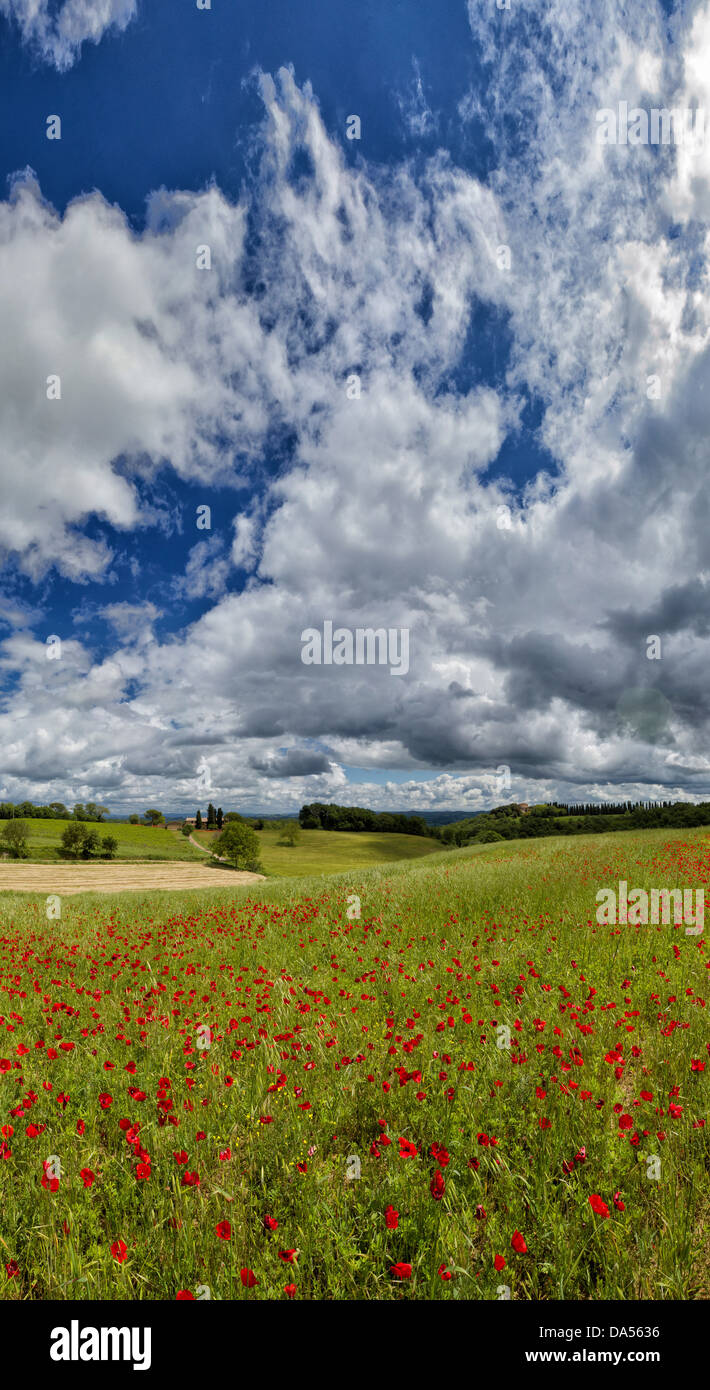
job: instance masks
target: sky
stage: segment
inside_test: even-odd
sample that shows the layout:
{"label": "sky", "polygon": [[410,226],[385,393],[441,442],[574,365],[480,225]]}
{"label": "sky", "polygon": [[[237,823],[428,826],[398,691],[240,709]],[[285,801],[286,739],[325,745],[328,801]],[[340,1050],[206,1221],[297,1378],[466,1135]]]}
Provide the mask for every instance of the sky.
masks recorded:
{"label": "sky", "polygon": [[[710,140],[618,140],[620,102],[633,111],[710,109],[710,1],[524,0],[364,3],[199,0],[0,0],[0,800],[99,801],[117,815],[154,806],[193,814],[198,805],[286,814],[313,800],[414,810],[480,810],[507,800],[710,799],[710,518],[707,498]],[[618,142],[600,139],[601,112],[614,113]]]}

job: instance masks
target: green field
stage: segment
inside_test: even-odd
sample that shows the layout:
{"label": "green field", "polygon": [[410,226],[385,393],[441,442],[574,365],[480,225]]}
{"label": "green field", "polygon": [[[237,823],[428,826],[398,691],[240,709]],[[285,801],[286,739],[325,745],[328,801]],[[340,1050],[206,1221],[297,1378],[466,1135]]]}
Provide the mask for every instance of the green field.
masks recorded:
{"label": "green field", "polygon": [[[100,839],[110,835],[119,842],[114,861],[167,860],[199,860],[203,858],[198,850],[183,836],[163,827],[136,826],[121,822],[85,822],[87,829],[96,831]],[[69,820],[29,818],[25,822],[29,830],[28,859],[23,862],[72,862],[71,857],[62,854],[61,835],[67,825],[75,823]],[[2,827],[7,822],[0,822],[0,832]]]}
{"label": "green field", "polygon": [[[261,849],[261,861],[267,876],[293,876],[324,875],[399,860],[413,860],[440,851],[440,843],[435,840],[413,835],[311,830],[302,831],[297,846],[285,846],[277,844],[282,831],[275,827],[267,827],[258,833]],[[210,850],[217,835],[213,832],[198,831],[195,835],[196,840]]]}
{"label": "green field", "polygon": [[[706,934],[693,937],[680,925],[619,926],[596,923],[596,892],[625,878],[630,887],[703,887],[710,879],[710,835],[661,831],[492,844],[334,876],[274,880],[245,888],[184,894],[83,895],[63,902],[61,920],[46,922],[43,897],[4,895],[0,944],[0,1297],[13,1299],[177,1299],[208,1288],[213,1299],[434,1299],[513,1300],[710,1298],[709,957]],[[53,1155],[60,1172],[47,1175],[47,1155]]]}
{"label": "green field", "polygon": [[[276,828],[268,827],[259,833],[262,862],[267,876],[288,876],[321,875],[397,860],[411,860],[438,851],[440,847],[437,841],[411,835],[309,831],[301,832],[300,844],[291,848],[277,844],[281,832]],[[96,830],[100,838],[109,834],[119,842],[114,862],[176,860],[209,863],[209,859],[178,831],[162,827],[134,826],[127,823],[86,823],[89,829]],[[61,835],[69,821],[57,820],[27,819],[30,835],[27,862],[75,862],[61,850]],[[195,832],[195,839],[210,851],[217,836],[211,832]],[[92,863],[101,856],[92,856]]]}

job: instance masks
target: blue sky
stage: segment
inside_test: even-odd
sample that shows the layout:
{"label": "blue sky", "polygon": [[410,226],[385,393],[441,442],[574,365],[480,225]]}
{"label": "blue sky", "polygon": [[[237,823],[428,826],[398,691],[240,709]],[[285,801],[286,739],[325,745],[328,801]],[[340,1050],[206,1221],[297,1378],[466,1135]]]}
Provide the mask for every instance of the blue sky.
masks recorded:
{"label": "blue sky", "polygon": [[[351,166],[359,161],[359,145],[343,136],[349,113],[366,112],[368,157],[387,167],[410,158],[421,163],[443,142],[458,166],[485,180],[494,154],[481,122],[463,126],[455,110],[473,84],[485,89],[485,77],[473,47],[465,8],[459,4],[437,14],[413,5],[363,5],[355,18],[348,3],[316,3],[300,14],[286,1],[261,9],[217,3],[211,11],[155,0],[113,41],[84,45],[80,61],[63,73],[38,61],[36,51],[20,44],[14,24],[1,18],[0,157],[7,180],[28,165],[36,174],[43,194],[61,213],[75,197],[99,188],[105,199],[120,206],[137,232],[145,228],[146,198],[161,186],[199,191],[213,181],[233,199],[250,180],[250,160],[263,112],[254,80],[255,69],[271,72],[292,63],[299,80],[312,82],[327,128],[341,132],[340,147]],[[112,567],[110,602],[149,599],[163,610],[156,628],[164,635],[205,612],[205,599],[170,601],[170,576],[187,564],[191,541],[182,519],[201,502],[201,491],[163,472],[146,501],[161,506],[162,526],[128,539],[91,517],[84,528],[91,537],[105,533],[122,554]],[[510,341],[506,314],[481,301],[473,307],[467,342],[449,380],[461,393],[478,383],[496,384],[505,372]],[[555,463],[536,438],[541,412],[539,403],[528,401],[518,431],[508,437],[490,469],[520,484]],[[54,574],[43,595],[43,613],[51,627],[60,627],[67,614],[99,655],[109,650],[105,626],[92,620],[92,610],[103,606],[104,594],[92,601]],[[210,490],[214,530],[228,527],[235,500],[234,487]],[[421,80],[423,99],[436,114],[427,130],[410,129]],[[62,142],[46,139],[46,116],[57,112],[63,120]],[[287,449],[264,461],[266,467],[282,467],[290,455]],[[236,571],[228,580],[229,589],[239,592],[245,578]],[[140,579],[131,574],[131,561],[140,558]],[[31,602],[32,585],[18,589]]]}
{"label": "blue sky", "polygon": [[[707,565],[699,455],[705,424],[697,393],[705,371],[707,151],[599,148],[596,113],[607,106],[702,106],[708,6],[665,3],[628,16],[619,0],[444,6],[276,2],[254,7],[173,1],[0,0],[0,157],[6,180],[0,227],[0,291],[9,347],[0,363],[5,388],[0,675],[4,692],[2,797],[100,799],[122,812],[147,799],[185,810],[207,791],[224,805],[287,811],[312,798],[438,809],[499,801],[501,766],[519,799],[706,796],[703,598]],[[375,667],[304,667],[300,632],[325,622],[408,631],[411,665],[401,679]],[[662,628],[663,660],[649,663],[645,639]],[[61,401],[45,401],[48,374],[61,376]],[[195,249],[209,243],[214,267],[197,271]],[[50,114],[61,115],[62,140],[45,138]],[[45,653],[50,634],[63,640],[57,665]],[[350,114],[361,117],[361,139],[346,138]],[[351,373],[359,374],[362,397],[345,395]],[[208,505],[211,528],[196,528],[197,508]]]}

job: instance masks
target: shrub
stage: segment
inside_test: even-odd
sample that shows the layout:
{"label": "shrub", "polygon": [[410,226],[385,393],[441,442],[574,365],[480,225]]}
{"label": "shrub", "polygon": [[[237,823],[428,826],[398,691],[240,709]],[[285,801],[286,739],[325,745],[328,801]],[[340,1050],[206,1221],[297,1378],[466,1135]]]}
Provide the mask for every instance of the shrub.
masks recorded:
{"label": "shrub", "polygon": [[105,857],[112,859],[114,856],[118,848],[118,842],[114,836],[104,836],[101,841],[102,850]]}

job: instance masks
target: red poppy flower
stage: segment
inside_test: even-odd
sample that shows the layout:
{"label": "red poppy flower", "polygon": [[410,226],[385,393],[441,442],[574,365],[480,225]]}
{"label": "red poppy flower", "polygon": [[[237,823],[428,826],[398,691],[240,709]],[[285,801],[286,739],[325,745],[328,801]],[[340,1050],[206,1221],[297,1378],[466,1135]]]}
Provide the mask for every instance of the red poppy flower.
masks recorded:
{"label": "red poppy flower", "polygon": [[401,1279],[410,1279],[412,1272],[412,1267],[410,1263],[403,1262],[399,1262],[392,1265],[391,1270],[392,1274]]}
{"label": "red poppy flower", "polygon": [[445,1182],[441,1171],[437,1169],[430,1183],[430,1189],[432,1197],[435,1201],[441,1200],[445,1192]]}
{"label": "red poppy flower", "polygon": [[410,1141],[400,1136],[398,1140],[399,1146],[399,1153],[401,1157],[413,1157],[418,1155],[418,1148]]}
{"label": "red poppy flower", "polygon": [[293,1259],[296,1252],[295,1248],[293,1249],[278,1250],[278,1256],[283,1262],[291,1264],[293,1263]]}
{"label": "red poppy flower", "polygon": [[293,1299],[296,1293],[296,1285],[292,1283],[284,1286],[284,1291],[289,1299]]}
{"label": "red poppy flower", "polygon": [[15,1277],[19,1272],[19,1266],[17,1260],[12,1260],[6,1263],[6,1271],[9,1278]]}
{"label": "red poppy flower", "polygon": [[99,1096],[99,1103],[102,1109],[107,1109],[113,1104],[113,1097],[107,1093],[101,1093]]}
{"label": "red poppy flower", "polygon": [[92,1170],[85,1168],[80,1169],[80,1174],[85,1188],[90,1188],[95,1180],[95,1175]]}
{"label": "red poppy flower", "polygon": [[598,1215],[604,1218],[608,1218],[610,1214],[609,1208],[598,1194],[591,1194],[588,1199],[593,1211]]}
{"label": "red poppy flower", "polygon": [[438,1271],[442,1281],[446,1282],[451,1280],[453,1276],[451,1272],[446,1269],[446,1264],[441,1264]]}
{"label": "red poppy flower", "polygon": [[258,1282],[252,1270],[247,1268],[242,1268],[240,1271],[240,1277],[243,1286],[249,1288],[254,1287]]}
{"label": "red poppy flower", "polygon": [[188,1290],[180,1290],[176,1296],[177,1301],[186,1300],[195,1301],[194,1296],[192,1292]]}
{"label": "red poppy flower", "polygon": [[219,1238],[226,1241],[231,1238],[231,1224],[228,1220],[224,1220],[216,1225],[216,1233]]}
{"label": "red poppy flower", "polygon": [[511,1241],[512,1248],[518,1253],[522,1254],[527,1252],[528,1247],[522,1234],[516,1229]]}
{"label": "red poppy flower", "polygon": [[497,1254],[494,1259],[494,1265],[496,1270],[500,1272],[505,1266],[506,1262],[503,1256],[499,1254]]}
{"label": "red poppy flower", "polygon": [[266,1229],[270,1231],[275,1231],[278,1227],[279,1223],[275,1218],[269,1215],[265,1215],[263,1219],[263,1223]]}
{"label": "red poppy flower", "polygon": [[111,1253],[113,1257],[118,1263],[122,1263],[125,1261],[127,1252],[127,1245],[120,1239],[114,1242],[111,1246]]}
{"label": "red poppy flower", "polygon": [[385,1213],[385,1222],[388,1229],[398,1229],[399,1214],[390,1203],[387,1207]]}
{"label": "red poppy flower", "polygon": [[626,1207],[622,1199],[621,1201],[621,1196],[618,1190],[614,1195],[613,1201],[616,1208],[620,1211],[624,1211]]}

